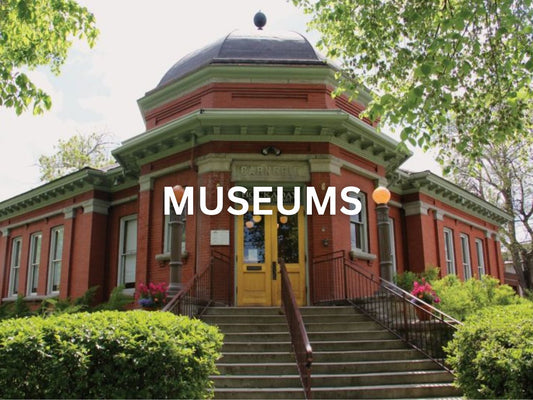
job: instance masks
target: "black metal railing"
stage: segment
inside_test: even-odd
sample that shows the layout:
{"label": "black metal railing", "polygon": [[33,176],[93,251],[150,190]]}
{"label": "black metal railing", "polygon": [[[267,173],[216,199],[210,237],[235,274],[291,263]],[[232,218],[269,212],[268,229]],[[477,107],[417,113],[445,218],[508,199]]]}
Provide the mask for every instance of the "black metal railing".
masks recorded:
{"label": "black metal railing", "polygon": [[162,311],[169,311],[179,315],[185,315],[191,317],[197,317],[203,314],[206,308],[214,304],[223,305],[231,305],[232,293],[232,282],[226,278],[230,276],[230,262],[229,257],[217,251],[213,251],[211,255],[210,263],[202,270],[194,275],[182,288],[167,304]]}
{"label": "black metal railing", "polygon": [[311,378],[312,350],[304,323],[300,311],[298,307],[286,267],[283,259],[279,259],[281,275],[282,305],[288,324],[290,333],[293,350],[295,355],[302,385],[307,399],[311,399]]}
{"label": "black metal railing", "polygon": [[385,328],[447,369],[443,347],[451,340],[460,322],[427,303],[406,292],[391,282],[386,281],[346,258],[344,252],[340,251],[319,257],[313,263],[313,286],[315,290],[313,298],[315,303],[346,303],[351,304],[369,316]]}

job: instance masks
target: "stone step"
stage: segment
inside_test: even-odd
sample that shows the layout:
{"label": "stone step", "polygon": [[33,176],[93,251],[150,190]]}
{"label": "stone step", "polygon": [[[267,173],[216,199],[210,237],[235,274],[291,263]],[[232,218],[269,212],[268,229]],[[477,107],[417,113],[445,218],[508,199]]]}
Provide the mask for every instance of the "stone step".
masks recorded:
{"label": "stone step", "polygon": [[288,331],[283,331],[279,332],[234,332],[224,333],[224,343],[241,342],[276,342],[285,341],[290,342],[290,335]]}
{"label": "stone step", "polygon": [[269,315],[273,316],[282,315],[279,307],[209,307],[206,312],[202,317],[216,315],[245,315],[260,316]]}
{"label": "stone step", "polygon": [[293,363],[295,366],[294,355],[290,352],[286,351],[286,352],[281,351],[279,352],[261,352],[260,354],[256,352],[225,352],[222,356],[217,363],[217,366],[224,364],[229,364],[233,363],[237,364],[241,363],[248,364],[253,363],[257,363],[259,359],[264,363]]}
{"label": "stone step", "polygon": [[[432,360],[414,360],[407,362],[403,361],[361,361],[355,362],[351,361],[347,362],[314,362],[312,368],[313,374],[348,374],[353,373],[357,374],[377,372],[423,371],[434,370],[438,367]],[[283,362],[273,362],[261,355],[261,363],[257,362],[239,363],[235,362],[230,362],[225,357],[217,364],[220,375],[273,375],[298,374],[296,364],[293,356],[289,353],[289,357],[284,357]]]}
{"label": "stone step", "polygon": [[262,363],[216,363],[221,376],[240,375],[240,376],[249,375],[274,375],[278,376],[287,374],[290,375],[295,375],[299,374],[294,357],[287,362],[277,363],[268,363],[262,359]]}
{"label": "stone step", "polygon": [[386,350],[380,349],[376,350],[336,351],[313,351],[313,358],[314,362],[348,362],[365,361],[369,362],[380,361],[401,361],[414,360],[420,358],[420,353],[413,349],[406,349],[394,349]]}
{"label": "stone step", "polygon": [[354,307],[346,306],[311,306],[307,307],[301,307],[300,310],[301,313],[304,318],[307,316],[312,315],[363,315],[360,311],[356,310]]}
{"label": "stone step", "polygon": [[292,352],[292,346],[289,338],[287,336],[286,340],[276,342],[254,341],[256,342],[246,341],[242,341],[224,342],[222,349],[223,354],[226,354],[228,352],[244,352],[253,353],[257,355],[257,353],[270,352]]}
{"label": "stone step", "polygon": [[[430,398],[434,400],[461,400],[460,394],[458,390],[450,384],[404,384],[400,385],[363,386],[351,387],[327,387],[312,389],[312,399],[400,399],[419,399]],[[305,398],[302,388],[218,388],[215,393],[217,399],[301,399]]]}
{"label": "stone step", "polygon": [[[281,343],[277,344],[269,343],[262,344],[257,342],[252,345],[245,344],[236,344],[235,348],[230,351],[224,350],[223,355],[219,362],[228,363],[248,363],[257,362],[259,358],[263,362],[284,362],[295,359],[291,352],[291,347],[290,343]],[[400,361],[415,360],[420,358],[420,353],[412,349],[401,349],[383,350],[344,351],[314,351],[313,354],[314,363],[323,362],[354,362],[365,361],[369,362],[380,361]],[[257,353],[264,348],[268,349],[269,351]],[[229,348],[233,345],[225,345],[225,348]],[[263,345],[265,347],[253,347]]]}
{"label": "stone step", "polygon": [[[381,372],[357,374],[312,374],[312,388],[329,387],[365,386],[374,385],[411,384],[417,383],[422,384],[436,383],[434,384],[451,383],[454,379],[448,371],[439,370],[430,370],[426,371],[417,371]],[[215,388],[254,388],[297,387],[301,384],[299,375],[284,375],[235,375],[213,376]]]}
{"label": "stone step", "polygon": [[[280,307],[209,307],[204,315],[219,315],[223,314],[242,315],[253,315],[257,316],[262,315],[282,315],[283,313]],[[300,308],[300,312],[304,317],[310,315],[352,315],[357,314],[364,315],[353,307],[345,306],[305,306]]]}
{"label": "stone step", "polygon": [[358,361],[320,362],[317,362],[315,357],[312,367],[313,374],[342,374],[355,373],[357,374],[378,372],[391,372],[422,371],[437,370],[438,366],[436,363],[430,360],[411,360],[407,361],[403,360]]}
{"label": "stone step", "polygon": [[[230,313],[228,314],[209,314],[202,317],[205,322],[211,324],[223,324],[227,323],[250,324],[260,323],[263,324],[271,323],[288,325],[285,315],[243,315],[239,314],[235,315]],[[312,323],[339,323],[340,321],[345,322],[368,322],[369,320],[367,316],[357,314],[335,315],[325,315],[320,314],[316,315],[305,315],[303,318],[305,324]]]}
{"label": "stone step", "polygon": [[[326,332],[341,332],[345,333],[354,332],[362,332],[372,330],[379,330],[381,325],[371,322],[342,322],[314,323],[305,323],[308,334]],[[257,322],[248,324],[236,323],[220,323],[216,324],[223,333],[236,333],[259,332],[288,332],[288,327],[286,322],[278,323],[261,323]]]}
{"label": "stone step", "polygon": [[[408,399],[439,398],[453,398],[460,396],[460,392],[451,383],[415,383],[411,384],[393,384],[387,385],[340,387],[331,387],[313,388],[312,393],[313,399],[397,399],[401,398]],[[250,393],[250,398],[254,398],[254,394]],[[236,394],[235,398],[243,398]]]}
{"label": "stone step", "polygon": [[218,399],[306,399],[303,390],[300,386],[299,388],[256,388],[252,389],[246,388],[215,388],[215,398]]}
{"label": "stone step", "polygon": [[393,339],[361,340],[357,341],[343,340],[341,336],[340,340],[333,341],[332,339],[335,335],[324,338],[324,334],[320,334],[320,338],[315,339],[311,337],[310,338],[311,345],[313,349],[313,352],[318,351],[345,351],[368,350],[379,350],[402,349],[407,349],[406,345],[401,341],[397,339]]}

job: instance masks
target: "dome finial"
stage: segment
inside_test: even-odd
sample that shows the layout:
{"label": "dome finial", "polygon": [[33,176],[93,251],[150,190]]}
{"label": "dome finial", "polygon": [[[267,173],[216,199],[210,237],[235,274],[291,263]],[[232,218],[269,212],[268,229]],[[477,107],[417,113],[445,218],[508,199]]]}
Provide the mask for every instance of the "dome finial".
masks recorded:
{"label": "dome finial", "polygon": [[267,19],[265,14],[260,11],[259,11],[255,14],[254,19],[254,23],[258,30],[262,30],[265,25],[266,25]]}

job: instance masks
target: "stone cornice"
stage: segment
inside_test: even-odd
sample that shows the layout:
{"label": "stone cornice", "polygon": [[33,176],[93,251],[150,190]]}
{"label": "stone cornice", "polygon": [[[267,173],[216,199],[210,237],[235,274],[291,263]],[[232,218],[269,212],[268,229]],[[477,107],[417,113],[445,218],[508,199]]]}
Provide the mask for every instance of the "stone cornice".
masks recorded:
{"label": "stone cornice", "polygon": [[427,171],[412,173],[408,173],[404,171],[398,171],[389,175],[388,178],[392,183],[391,190],[401,195],[405,195],[415,193],[422,193],[451,206],[495,225],[499,225],[511,221],[512,217],[497,207],[439,176]]}
{"label": "stone cornice", "polygon": [[112,193],[136,185],[137,181],[124,174],[122,167],[116,167],[107,171],[98,170],[87,167],[26,192],[6,200],[0,203],[0,221],[15,217],[19,215],[51,205],[92,190],[104,191]]}
{"label": "stone cornice", "polygon": [[210,141],[235,141],[262,142],[272,141],[285,142],[328,142],[385,167],[387,171],[395,169],[411,155],[397,151],[397,142],[385,135],[377,133],[375,129],[362,121],[340,110],[275,110],[241,109],[208,109],[196,111],[176,120],[150,130],[126,141],[112,153],[124,168],[127,173],[138,174],[142,165]]}

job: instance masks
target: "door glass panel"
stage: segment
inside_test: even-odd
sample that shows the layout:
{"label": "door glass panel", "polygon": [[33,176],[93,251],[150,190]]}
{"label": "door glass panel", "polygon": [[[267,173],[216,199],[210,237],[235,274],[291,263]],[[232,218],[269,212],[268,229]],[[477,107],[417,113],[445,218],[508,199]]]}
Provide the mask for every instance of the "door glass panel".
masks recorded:
{"label": "door glass panel", "polygon": [[277,227],[278,249],[278,257],[284,259],[286,263],[299,263],[298,231],[298,214],[289,216],[278,214],[277,219]]}
{"label": "door glass panel", "polygon": [[264,224],[265,218],[259,215],[254,216],[251,212],[247,212],[244,216],[243,220],[244,226],[243,225],[244,251],[244,263],[265,263],[265,228]]}

